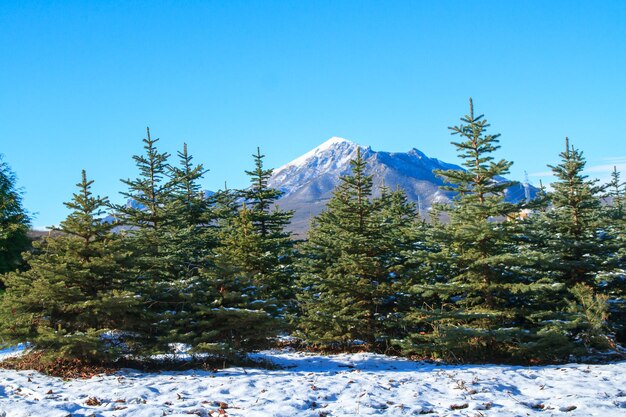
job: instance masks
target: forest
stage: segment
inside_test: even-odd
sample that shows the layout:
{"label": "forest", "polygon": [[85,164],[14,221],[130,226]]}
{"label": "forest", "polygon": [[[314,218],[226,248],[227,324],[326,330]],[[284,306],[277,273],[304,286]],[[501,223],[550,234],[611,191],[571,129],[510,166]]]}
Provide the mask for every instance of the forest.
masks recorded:
{"label": "forest", "polygon": [[469,110],[450,130],[463,170],[436,171],[456,197],[450,204],[437,204],[424,219],[400,189],[383,189],[373,198],[373,178],[365,174],[366,160],[360,153],[351,161],[352,173],[342,177],[324,211],[313,219],[306,238],[298,241],[285,230],[293,213],[279,209],[280,191],[267,186],[272,170],[264,167],[264,155],[257,149],[248,172],[250,187],[241,190],[223,189],[207,197],[200,185],[206,166],[195,161],[185,144],[175,157],[158,149],[159,141],[146,132],[143,154],[133,156],[137,169],[136,178],[121,180],[126,205],[92,194],[93,182],[83,169],[73,194],[65,204],[71,213],[49,235],[31,242],[27,235],[31,223],[7,161],[0,161],[0,348],[28,342],[40,361],[77,360],[92,364],[141,363],[184,346],[199,357],[235,362],[243,360],[247,352],[287,343],[298,349],[334,352],[361,350],[456,362],[549,363],[623,357],[626,338],[626,186],[616,169],[607,185],[584,175],[585,155],[567,140],[551,168],[555,180],[529,201],[510,203],[503,198],[512,161],[494,157],[501,145],[484,116],[474,112],[471,100]]}

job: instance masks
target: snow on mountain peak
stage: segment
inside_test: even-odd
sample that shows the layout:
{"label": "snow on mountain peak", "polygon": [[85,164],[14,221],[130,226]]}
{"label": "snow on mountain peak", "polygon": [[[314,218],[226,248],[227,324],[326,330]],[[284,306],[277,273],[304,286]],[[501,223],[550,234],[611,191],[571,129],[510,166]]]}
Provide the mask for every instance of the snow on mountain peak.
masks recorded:
{"label": "snow on mountain peak", "polygon": [[335,149],[336,148],[340,151],[349,150],[354,148],[357,146],[361,146],[344,138],[338,137],[332,137],[315,148],[309,151],[285,165],[277,169],[275,172],[279,172],[289,167],[297,167],[305,165],[310,159],[322,156],[322,154]]}
{"label": "snow on mountain peak", "polygon": [[335,136],[329,139],[317,147],[316,149],[326,149],[331,147],[336,144],[348,143],[349,144],[354,145],[354,143],[344,138]]}

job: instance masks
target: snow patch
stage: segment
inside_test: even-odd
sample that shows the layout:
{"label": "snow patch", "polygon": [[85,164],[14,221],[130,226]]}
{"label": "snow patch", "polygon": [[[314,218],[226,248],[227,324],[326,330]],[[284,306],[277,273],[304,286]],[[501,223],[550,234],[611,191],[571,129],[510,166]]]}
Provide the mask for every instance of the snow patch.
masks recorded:
{"label": "snow patch", "polygon": [[365,353],[326,356],[282,350],[261,352],[253,357],[273,362],[282,369],[231,368],[214,372],[195,370],[176,372],[144,373],[132,370],[124,370],[114,375],[66,381],[32,372],[0,370],[0,416],[44,416],[91,415],[114,417],[177,415],[281,417],[302,416],[310,417],[359,415],[364,416],[404,416],[426,414],[449,416],[495,415],[504,417],[552,415],[575,416],[623,416],[626,405],[626,362],[601,365],[570,364],[559,366],[531,367],[492,365],[444,365],[411,361],[405,359]]}

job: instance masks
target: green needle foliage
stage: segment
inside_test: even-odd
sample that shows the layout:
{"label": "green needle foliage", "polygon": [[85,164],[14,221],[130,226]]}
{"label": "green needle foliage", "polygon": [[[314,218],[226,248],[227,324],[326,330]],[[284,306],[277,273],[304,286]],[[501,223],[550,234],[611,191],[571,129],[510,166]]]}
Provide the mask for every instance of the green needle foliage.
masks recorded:
{"label": "green needle foliage", "polygon": [[[552,186],[553,190],[548,196],[551,203],[550,209],[545,212],[542,226],[544,235],[542,250],[550,259],[543,267],[563,289],[561,300],[555,302],[557,306],[566,301],[571,316],[569,328],[570,338],[584,341],[586,347],[603,349],[614,346],[607,325],[600,326],[596,323],[608,321],[609,315],[605,316],[610,299],[615,307],[612,319],[617,319],[611,326],[614,331],[623,332],[621,321],[624,300],[623,255],[624,229],[619,226],[620,209],[619,176],[614,177],[613,192],[617,189],[616,207],[603,207],[601,199],[607,187],[599,185],[597,180],[590,180],[583,173],[586,162],[582,153],[571,145],[566,137],[565,150],[560,154],[561,163],[551,167],[556,179]],[[596,304],[602,306],[591,309],[587,306]],[[600,337],[601,328],[605,334]]]}
{"label": "green needle foliage", "polygon": [[607,268],[612,269],[612,265],[608,265],[607,261],[615,251],[613,235],[607,234],[602,230],[606,220],[600,197],[605,192],[605,187],[597,184],[598,180],[588,180],[583,171],[586,163],[582,153],[570,145],[566,138],[566,150],[560,153],[561,163],[555,166],[550,166],[557,180],[552,185],[553,191],[549,194],[551,209],[546,212],[548,232],[552,238],[547,241],[547,251],[553,255],[553,262],[548,268],[558,272],[558,280],[570,287],[580,283],[595,287],[597,272]]}
{"label": "green needle foliage", "polygon": [[[63,357],[110,363],[121,357],[149,360],[153,354],[174,353],[183,345],[218,360],[240,360],[245,352],[267,346],[294,324],[303,342],[324,348],[361,348],[459,361],[555,362],[618,349],[626,338],[626,187],[615,168],[609,184],[603,187],[584,176],[585,158],[567,142],[559,164],[551,167],[556,178],[549,192],[542,188],[533,200],[513,205],[504,199],[513,182],[504,179],[513,163],[494,156],[500,147],[498,134],[490,134],[485,116],[475,114],[471,98],[469,112],[451,131],[463,169],[435,171],[447,182],[443,189],[456,194],[451,204],[435,204],[428,222],[420,218],[404,192],[384,187],[376,191],[363,154],[358,147],[350,175],[343,175],[324,211],[313,219],[306,241],[295,243],[287,229],[293,213],[279,208],[282,192],[269,186],[273,170],[264,168],[264,156],[257,148],[248,188],[205,195],[199,183],[208,170],[194,161],[185,144],[174,165],[147,129],[143,154],[134,156],[138,177],[124,180],[127,204],[112,206],[106,198],[95,197],[84,172],[73,199],[65,205],[72,211],[53,234],[36,243],[21,266],[19,253],[28,247],[28,217],[22,207],[13,172],[0,160],[0,270],[7,289],[0,301],[0,340],[5,346],[26,341],[46,353],[45,359]],[[103,221],[104,208],[114,207],[115,222]]]}
{"label": "green needle foliage", "polygon": [[182,151],[178,152],[179,166],[168,166],[168,175],[170,183],[169,191],[171,195],[167,197],[162,209],[167,215],[167,222],[163,224],[161,232],[163,253],[159,257],[167,259],[167,298],[160,301],[165,308],[160,323],[163,329],[159,331],[161,342],[169,346],[174,343],[185,343],[193,346],[203,338],[203,333],[207,331],[207,324],[198,317],[202,312],[206,303],[215,297],[212,285],[202,276],[202,272],[210,263],[211,250],[217,245],[214,229],[211,225],[214,220],[214,214],[211,206],[212,200],[207,199],[198,182],[207,171],[201,164],[195,165],[185,143]]}
{"label": "green needle foliage", "polygon": [[416,217],[414,207],[408,204],[402,193],[383,192],[380,198],[372,199],[372,177],[365,174],[366,164],[359,148],[355,159],[351,161],[352,173],[342,177],[324,211],[313,220],[306,244],[302,246],[303,255],[299,267],[301,292],[298,296],[302,313],[297,323],[301,334],[310,342],[323,345],[348,346],[358,340],[374,345],[385,345],[390,338],[389,325],[397,320],[398,306],[402,304],[398,299],[398,292],[403,288],[401,275],[406,239]]}
{"label": "green needle foliage", "polygon": [[254,170],[245,172],[250,178],[250,187],[240,193],[246,204],[245,212],[251,224],[251,230],[241,229],[255,239],[256,243],[248,249],[246,257],[246,267],[253,278],[252,282],[257,288],[258,296],[265,300],[267,311],[275,315],[284,315],[285,311],[293,308],[293,299],[294,295],[293,284],[294,272],[292,266],[294,254],[294,242],[286,228],[289,224],[293,215],[293,211],[285,211],[277,207],[277,200],[283,195],[282,191],[269,187],[268,182],[272,174],[273,169],[263,169],[263,156],[257,147],[257,153],[253,155],[255,166]]}
{"label": "green needle foliage", "polygon": [[132,333],[140,317],[136,295],[128,289],[133,287],[132,277],[127,272],[128,253],[124,250],[120,237],[112,232],[113,225],[102,221],[101,217],[108,203],[107,199],[93,196],[91,189],[93,181],[88,181],[83,170],[82,181],[77,185],[79,190],[66,205],[72,212],[60,225],[56,234],[36,243],[36,252],[27,256],[26,260],[30,270],[8,274],[6,280],[7,292],[0,305],[0,319],[4,324],[0,332],[5,343],[31,342],[35,347],[56,356],[79,358],[91,361],[113,360],[123,352],[131,351],[135,348]]}
{"label": "green needle foliage", "polygon": [[626,193],[626,183],[620,181],[620,174],[615,167],[608,185],[608,196],[611,204],[607,207],[607,233],[616,237],[614,244],[616,251],[613,256],[615,263],[615,268],[601,275],[600,288],[602,292],[610,297],[609,320],[609,326],[616,336],[616,340],[620,343],[626,343],[626,208],[624,204]]}
{"label": "green needle foliage", "polygon": [[30,240],[27,236],[30,224],[28,216],[22,205],[21,193],[16,188],[16,177],[9,167],[7,163],[2,160],[2,156],[0,154],[0,292],[3,287],[3,281],[1,275],[7,272],[13,271],[22,266],[22,252],[26,251],[30,246]]}
{"label": "green needle foliage", "polygon": [[499,135],[486,133],[489,125],[483,115],[475,115],[471,98],[469,114],[461,118],[461,124],[449,129],[462,140],[451,143],[456,147],[465,169],[435,171],[450,184],[442,188],[458,193],[451,207],[438,207],[450,218],[447,223],[435,222],[429,247],[438,249],[429,253],[430,277],[423,285],[414,285],[412,290],[426,297],[408,318],[418,332],[413,333],[403,345],[408,353],[442,356],[451,359],[460,358],[483,361],[492,358],[507,360],[520,353],[520,342],[529,339],[528,328],[529,300],[535,296],[534,292],[546,287],[524,275],[522,266],[525,261],[519,251],[515,237],[517,222],[515,214],[521,207],[505,202],[505,190],[515,184],[502,178],[507,174],[512,163],[503,159],[495,160],[493,153],[499,149]]}
{"label": "green needle foliage", "polygon": [[175,309],[179,302],[177,289],[178,269],[176,262],[176,254],[171,252],[169,241],[171,233],[168,227],[172,221],[174,193],[172,184],[169,179],[168,153],[159,152],[156,145],[159,139],[152,139],[148,128],[147,137],[143,139],[145,154],[133,156],[140,175],[135,179],[122,180],[129,190],[121,193],[128,200],[128,204],[115,206],[119,223],[123,230],[124,240],[132,254],[132,268],[136,278],[137,287],[132,289],[138,293],[144,309],[144,322],[137,332],[142,335],[146,352],[161,352],[167,348],[165,338],[171,327],[168,314]]}
{"label": "green needle foliage", "polygon": [[238,192],[224,190],[217,194],[214,210],[217,226],[217,245],[212,252],[211,264],[204,272],[205,279],[213,285],[215,299],[205,307],[202,316],[203,322],[213,322],[210,333],[205,334],[198,349],[203,351],[216,352],[227,350],[233,352],[264,346],[281,330],[286,327],[283,318],[293,307],[293,276],[292,259],[295,253],[290,235],[285,229],[289,222],[293,212],[279,210],[274,203],[283,194],[267,185],[272,172],[263,168],[263,156],[258,149],[255,158],[255,170],[246,172],[252,181],[249,189]]}

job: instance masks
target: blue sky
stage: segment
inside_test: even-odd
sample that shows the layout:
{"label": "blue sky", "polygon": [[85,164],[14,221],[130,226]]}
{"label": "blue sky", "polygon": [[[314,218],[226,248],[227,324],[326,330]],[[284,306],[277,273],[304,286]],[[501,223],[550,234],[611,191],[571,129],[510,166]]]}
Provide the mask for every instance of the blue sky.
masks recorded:
{"label": "blue sky", "polygon": [[467,112],[467,98],[473,96],[477,110],[486,114],[494,132],[502,133],[500,156],[515,161],[511,177],[521,180],[526,170],[534,183],[547,171],[546,164],[557,162],[566,134],[587,156],[590,174],[604,178],[615,163],[626,173],[626,133],[620,127],[626,116],[626,1],[235,1],[51,1],[39,2],[2,0],[0,12],[0,151],[18,176],[27,209],[36,214],[33,225],[39,227],[58,223],[67,213],[61,202],[69,200],[84,167],[95,182],[95,192],[120,202],[121,179],[137,175],[131,156],[140,153],[146,125],[160,141],[161,147],[174,154],[186,141],[192,154],[210,170],[202,184],[209,190],[222,187],[226,179],[232,188],[248,185],[243,170],[251,168],[251,154],[261,145],[268,167],[279,167],[333,136],[341,136],[378,150],[405,151],[414,147],[447,162],[457,162],[447,128]]}

